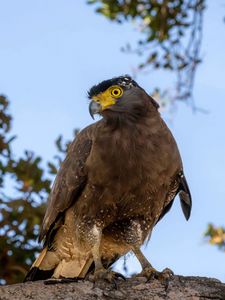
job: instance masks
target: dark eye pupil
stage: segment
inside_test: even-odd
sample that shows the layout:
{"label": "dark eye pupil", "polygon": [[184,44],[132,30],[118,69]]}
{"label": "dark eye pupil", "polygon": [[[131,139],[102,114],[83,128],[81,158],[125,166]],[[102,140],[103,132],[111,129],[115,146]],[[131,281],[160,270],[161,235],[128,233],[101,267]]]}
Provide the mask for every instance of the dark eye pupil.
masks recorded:
{"label": "dark eye pupil", "polygon": [[118,95],[119,91],[117,90],[115,90],[114,93],[116,95]]}

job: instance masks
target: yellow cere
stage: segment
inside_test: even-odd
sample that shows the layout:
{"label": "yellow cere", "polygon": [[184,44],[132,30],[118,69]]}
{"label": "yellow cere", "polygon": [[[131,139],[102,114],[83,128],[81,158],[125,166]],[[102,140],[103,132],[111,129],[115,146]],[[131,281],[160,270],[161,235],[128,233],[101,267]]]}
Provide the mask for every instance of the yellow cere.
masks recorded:
{"label": "yellow cere", "polygon": [[119,86],[112,86],[107,89],[107,90],[102,93],[98,94],[97,96],[93,96],[93,100],[101,104],[102,110],[104,110],[110,106],[114,105],[116,103],[116,99],[121,97],[123,94],[123,89]]}

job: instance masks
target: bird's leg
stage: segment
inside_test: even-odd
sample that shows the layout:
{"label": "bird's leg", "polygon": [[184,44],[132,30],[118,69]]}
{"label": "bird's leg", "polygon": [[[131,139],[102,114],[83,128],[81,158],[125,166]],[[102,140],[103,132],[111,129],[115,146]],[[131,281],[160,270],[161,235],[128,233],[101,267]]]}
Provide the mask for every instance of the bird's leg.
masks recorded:
{"label": "bird's leg", "polygon": [[114,272],[110,270],[106,270],[103,265],[101,259],[100,245],[101,245],[102,232],[101,229],[100,229],[95,226],[94,227],[93,231],[94,239],[94,243],[92,249],[92,253],[95,265],[94,277],[94,281],[101,280],[105,280],[109,282],[114,284],[116,287],[116,284],[115,279],[121,277],[119,278],[125,279],[124,276],[118,273]]}
{"label": "bird's leg", "polygon": [[161,272],[159,272],[155,269],[153,267],[150,263],[146,258],[140,249],[140,248],[143,243],[144,238],[146,235],[146,231],[145,233],[146,227],[146,222],[142,222],[146,220],[134,219],[131,222],[130,226],[127,233],[126,238],[127,243],[131,245],[131,250],[132,250],[139,261],[142,267],[142,271],[139,275],[139,276],[143,276],[150,280],[152,278],[156,278],[164,280],[165,279],[170,277],[173,273],[170,269],[166,269]]}
{"label": "bird's leg", "polygon": [[102,231],[96,227],[95,226],[93,230],[95,239],[94,240],[94,244],[92,249],[92,253],[95,265],[95,271],[94,275],[96,279],[97,278],[99,273],[104,272],[105,270],[102,264],[100,250],[101,239],[102,235]]}
{"label": "bird's leg", "polygon": [[139,247],[140,246],[135,246],[133,249],[133,251],[140,263],[142,267],[142,269],[151,268],[154,270],[155,270],[147,259],[142,252]]}
{"label": "bird's leg", "polygon": [[149,280],[153,278],[156,278],[162,281],[167,280],[173,275],[174,275],[172,271],[171,270],[167,268],[165,269],[161,272],[158,271],[154,268],[152,266],[148,260],[146,258],[140,249],[140,247],[138,246],[134,246],[132,250],[139,261],[142,267],[142,272],[137,276],[142,276],[147,278]]}

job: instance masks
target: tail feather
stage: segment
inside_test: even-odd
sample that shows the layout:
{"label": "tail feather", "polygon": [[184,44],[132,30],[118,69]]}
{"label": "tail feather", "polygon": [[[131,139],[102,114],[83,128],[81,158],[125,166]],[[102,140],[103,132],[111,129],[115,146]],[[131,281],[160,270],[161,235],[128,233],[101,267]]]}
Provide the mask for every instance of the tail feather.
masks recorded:
{"label": "tail feather", "polygon": [[33,281],[46,279],[52,276],[54,270],[42,270],[39,268],[42,262],[45,257],[47,252],[47,248],[44,248],[34,262],[31,267],[24,280],[24,282],[29,281]]}
{"label": "tail feather", "polygon": [[[46,247],[43,249],[33,264],[24,281],[30,281],[43,280],[51,277],[56,279],[61,278],[85,278],[87,274],[94,272],[94,264],[93,257],[91,253],[91,250],[87,250],[74,243],[65,242],[65,239],[63,239],[63,235],[59,235],[56,240],[54,246],[51,250]],[[118,253],[118,247],[114,242],[113,244],[104,237],[102,244],[102,248],[101,252],[102,256],[102,263],[104,268],[108,269],[116,260],[127,252],[126,248],[122,247]]]}
{"label": "tail feather", "polygon": [[67,278],[84,278],[88,272],[89,268],[93,261],[93,258],[88,255],[90,254],[86,255],[81,255],[77,257],[74,257],[69,260],[62,259],[57,266],[54,271],[53,278],[62,278],[60,277]]}
{"label": "tail feather", "polygon": [[35,267],[39,267],[46,255],[47,251],[47,247],[45,247],[41,252],[32,265],[31,269],[32,268]]}
{"label": "tail feather", "polygon": [[85,277],[90,271],[90,270],[94,264],[93,259],[91,256],[86,262],[81,271],[78,277],[81,278],[85,278]]}
{"label": "tail feather", "polygon": [[23,282],[29,281],[44,280],[51,277],[54,278],[85,278],[90,268],[93,263],[93,259],[90,253],[81,254],[78,250],[76,253],[77,255],[72,257],[69,259],[60,258],[55,251],[50,251],[46,248],[44,248],[31,267],[30,271],[27,274]]}
{"label": "tail feather", "polygon": [[35,281],[48,279],[48,278],[52,277],[54,270],[44,271],[46,270],[41,270],[37,267],[32,267],[27,274],[24,280],[24,282],[31,281]]}

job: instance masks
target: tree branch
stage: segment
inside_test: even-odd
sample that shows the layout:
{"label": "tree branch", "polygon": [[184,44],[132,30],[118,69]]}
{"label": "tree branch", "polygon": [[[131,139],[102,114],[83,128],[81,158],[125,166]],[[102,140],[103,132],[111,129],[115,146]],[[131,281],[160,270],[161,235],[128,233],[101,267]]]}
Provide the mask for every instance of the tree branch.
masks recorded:
{"label": "tree branch", "polygon": [[171,300],[184,300],[188,299],[197,300],[199,299],[204,300],[212,299],[223,300],[225,299],[225,284],[221,283],[219,280],[202,277],[193,277],[175,276],[168,282],[162,283],[156,279],[146,283],[146,279],[141,277],[135,277],[128,279],[125,281],[119,281],[117,289],[108,283],[102,282],[95,285],[89,281],[82,281],[66,284],[45,285],[42,281],[24,283],[0,287],[0,300],[21,300],[25,299],[52,300],[58,299],[77,300],[83,300],[96,299],[100,300],[115,299],[146,300],[153,299],[158,300],[162,299]]}

